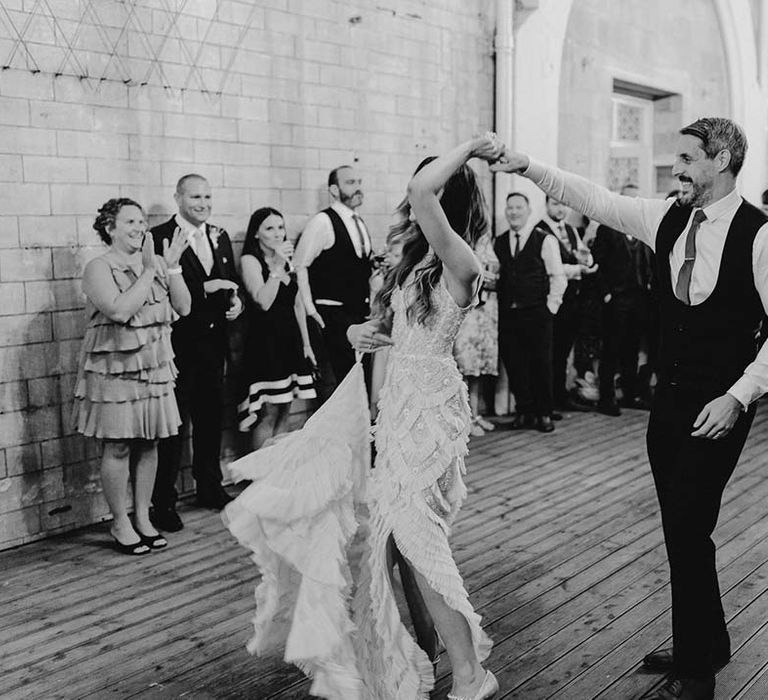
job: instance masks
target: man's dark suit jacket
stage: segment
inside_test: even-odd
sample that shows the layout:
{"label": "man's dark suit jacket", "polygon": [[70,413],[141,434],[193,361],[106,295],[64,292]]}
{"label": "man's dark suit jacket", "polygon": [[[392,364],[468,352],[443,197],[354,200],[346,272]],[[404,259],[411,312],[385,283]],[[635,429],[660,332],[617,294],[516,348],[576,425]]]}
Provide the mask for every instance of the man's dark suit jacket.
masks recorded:
{"label": "man's dark suit jacket", "polygon": [[648,290],[651,282],[652,272],[649,248],[637,240],[630,240],[625,234],[603,225],[598,228],[592,248],[593,259],[598,266],[596,275],[599,288],[602,296],[609,294],[614,295]]}
{"label": "man's dark suit jacket", "polygon": [[[210,274],[207,274],[193,249],[189,247],[183,252],[180,261],[183,277],[190,292],[192,304],[190,314],[177,320],[173,325],[172,342],[176,354],[194,353],[196,344],[203,342],[210,342],[225,353],[227,346],[227,322],[225,315],[230,305],[230,292],[225,289],[206,296],[203,285],[205,281],[211,279],[225,279],[240,283],[235,266],[231,242],[226,231],[208,223],[206,230],[213,254],[214,262]],[[177,225],[174,217],[169,220],[151,229],[157,252],[162,255],[163,240],[171,241]]]}

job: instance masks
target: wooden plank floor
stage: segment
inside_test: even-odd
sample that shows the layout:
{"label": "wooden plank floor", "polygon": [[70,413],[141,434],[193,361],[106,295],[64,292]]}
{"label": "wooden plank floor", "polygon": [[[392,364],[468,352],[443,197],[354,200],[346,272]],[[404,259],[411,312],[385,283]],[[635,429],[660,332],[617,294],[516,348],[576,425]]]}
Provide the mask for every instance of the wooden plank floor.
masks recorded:
{"label": "wooden plank floor", "polygon": [[[567,417],[552,435],[500,430],[472,441],[468,463],[470,495],[454,531],[453,548],[473,601],[496,644],[489,662],[507,698],[574,700],[639,698],[662,679],[639,672],[638,659],[646,652],[670,642],[668,576],[656,503],[644,450],[645,413],[627,412],[618,419],[583,413]],[[226,533],[217,514],[186,507],[181,509],[187,528],[171,538],[171,548],[136,560],[113,552],[108,543],[105,524],[0,554],[0,697],[4,699],[213,698],[306,698],[308,686],[302,675],[276,658],[253,659],[243,648],[250,632],[255,570],[247,555]],[[766,700],[768,693],[768,409],[763,406],[725,498],[716,537],[723,599],[735,651],[733,661],[718,676],[717,700]],[[444,698],[450,684],[446,660],[441,661],[434,698]]]}

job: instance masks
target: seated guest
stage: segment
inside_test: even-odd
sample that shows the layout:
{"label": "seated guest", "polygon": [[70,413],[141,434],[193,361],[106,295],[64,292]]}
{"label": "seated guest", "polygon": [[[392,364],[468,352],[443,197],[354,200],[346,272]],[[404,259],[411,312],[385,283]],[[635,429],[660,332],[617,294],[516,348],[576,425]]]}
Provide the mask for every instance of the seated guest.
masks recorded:
{"label": "seated guest", "polygon": [[469,433],[474,436],[482,436],[485,432],[495,430],[495,425],[479,414],[480,387],[483,376],[498,376],[498,307],[496,291],[499,263],[493,249],[493,244],[490,231],[478,239],[474,247],[475,255],[483,266],[484,276],[478,304],[467,313],[456,337],[454,345],[454,354],[458,367],[468,386],[469,398],[473,421]]}
{"label": "seated guest", "polygon": [[257,450],[270,438],[286,431],[291,403],[294,398],[309,399],[316,397],[311,369],[317,364],[309,340],[305,313],[292,265],[293,245],[287,240],[283,216],[276,208],[264,207],[255,211],[250,218],[241,258],[242,277],[247,293],[248,326],[244,353],[245,375],[248,379],[248,394],[239,407],[239,429],[244,432],[252,429],[252,447]]}
{"label": "seated guest", "polygon": [[512,192],[507,196],[505,214],[510,229],[495,240],[494,250],[500,264],[499,280],[497,286],[499,313],[499,352],[505,367],[516,403],[516,416],[512,425],[513,430],[534,427],[545,434],[554,430],[552,419],[553,402],[552,391],[552,347],[553,319],[560,306],[566,285],[557,239],[551,234],[530,224],[531,207],[527,196],[521,192]]}
{"label": "seated guest", "polygon": [[[146,231],[145,214],[140,205],[130,198],[108,200],[100,209],[93,226],[109,249],[86,265],[83,277],[83,290],[87,298],[88,323],[83,340],[75,389],[74,426],[79,433],[102,440],[101,472],[102,486],[113,520],[110,532],[119,551],[131,555],[141,555],[166,546],[168,541],[159,534],[149,519],[149,509],[157,466],[157,440],[177,434],[181,420],[174,393],[176,372],[171,344],[171,323],[180,315],[188,315],[192,301],[179,267],[180,257],[187,244],[186,237],[177,229],[170,241],[165,243],[162,257],[155,254],[153,236]],[[129,519],[127,488],[131,472],[133,476],[133,505],[135,524]]]}

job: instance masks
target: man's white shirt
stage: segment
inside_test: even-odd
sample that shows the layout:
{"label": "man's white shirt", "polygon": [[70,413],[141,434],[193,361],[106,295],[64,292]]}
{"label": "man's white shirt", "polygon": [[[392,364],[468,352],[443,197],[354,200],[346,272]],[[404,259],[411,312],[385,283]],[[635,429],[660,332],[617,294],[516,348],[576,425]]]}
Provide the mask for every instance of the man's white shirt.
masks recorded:
{"label": "man's white shirt", "polygon": [[[213,262],[213,254],[206,233],[206,228],[207,224],[203,223],[201,227],[197,227],[177,213],[174,218],[176,225],[180,228],[182,232],[186,233],[189,245],[198,258],[208,274],[210,274],[210,268],[206,265],[206,261]],[[200,250],[200,244],[206,247],[206,250]]]}
{"label": "man's white shirt", "polygon": [[[567,285],[567,281],[560,253],[559,245],[554,236],[546,235],[542,244],[541,256],[548,274],[550,283],[547,298],[547,306],[552,314],[556,314],[561,304]],[[524,248],[534,227],[529,221],[517,232],[510,229],[509,234],[510,255],[514,258],[517,242],[516,233],[520,234],[520,252]]]}
{"label": "man's white shirt", "polygon": [[[659,225],[675,200],[636,198],[619,195],[576,175],[532,161],[524,174],[551,196],[610,227],[636,237],[654,250]],[[708,218],[701,223],[696,239],[696,255],[690,285],[690,297],[692,305],[700,304],[708,298],[716,285],[728,230],[743,199],[737,191],[733,191],[702,209]],[[729,393],[745,407],[768,391],[768,342],[760,349],[755,361],[746,368],[743,376],[729,389]],[[760,228],[753,242],[752,262],[755,285],[764,309],[768,313],[768,223]],[[671,282],[674,290],[685,256],[685,238],[693,217],[693,210],[686,228],[674,244],[670,256]]]}
{"label": "man's white shirt", "polygon": [[[310,219],[304,229],[298,244],[292,261],[296,270],[308,268],[312,263],[322,252],[331,248],[335,242],[335,235],[330,218],[326,214],[319,212]],[[336,201],[330,206],[340,217],[346,228],[357,256],[362,258],[371,252],[371,242],[370,235],[364,222],[353,210],[340,202]],[[320,299],[316,299],[315,304],[336,305],[342,305],[339,301]],[[355,215],[363,233],[363,241],[361,239],[357,225],[355,221]]]}

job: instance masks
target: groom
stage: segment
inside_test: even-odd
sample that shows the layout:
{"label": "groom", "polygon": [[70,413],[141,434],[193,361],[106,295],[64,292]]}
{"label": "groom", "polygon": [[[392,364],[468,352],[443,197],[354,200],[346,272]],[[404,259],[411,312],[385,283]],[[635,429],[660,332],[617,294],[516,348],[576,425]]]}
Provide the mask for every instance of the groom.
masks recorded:
{"label": "groom", "polygon": [[740,126],[725,118],[702,118],[680,130],[673,173],[680,180],[681,192],[676,201],[633,198],[617,195],[582,178],[532,161],[524,154],[507,152],[494,170],[523,174],[548,194],[604,224],[638,238],[656,251],[661,309],[662,339],[659,382],[647,432],[647,449],[658,496],[671,575],[673,647],[646,655],[644,663],[648,669],[673,672],[668,682],[648,698],[654,700],[710,700],[714,697],[715,673],[730,660],[730,643],[719,592],[712,534],[718,517],[722,493],[737,463],[755,413],[755,400],[768,390],[768,343],[757,352],[756,336],[768,305],[768,217],[737,194],[735,187],[748,145]]}

